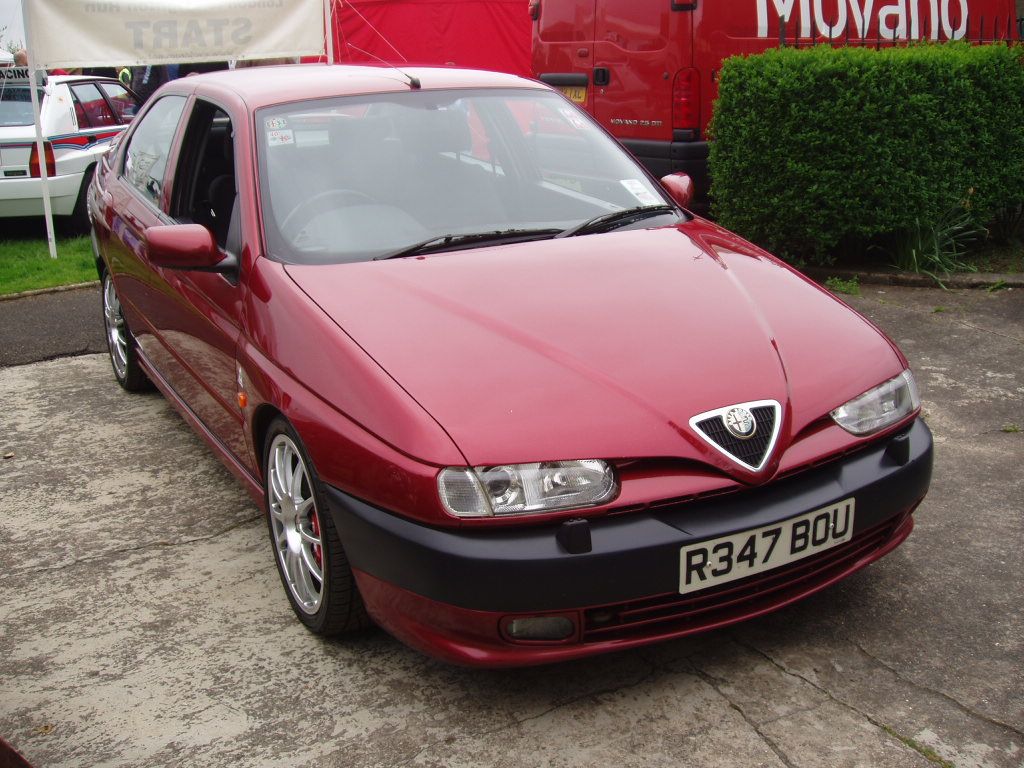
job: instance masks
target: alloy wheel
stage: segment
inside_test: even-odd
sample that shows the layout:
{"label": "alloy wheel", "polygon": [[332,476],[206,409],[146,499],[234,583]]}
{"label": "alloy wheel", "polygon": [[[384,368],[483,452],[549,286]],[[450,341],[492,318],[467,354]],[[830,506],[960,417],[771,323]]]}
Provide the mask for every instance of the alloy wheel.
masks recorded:
{"label": "alloy wheel", "polygon": [[296,603],[304,613],[312,615],[319,609],[324,593],[323,587],[324,553],[320,522],[309,473],[297,446],[286,434],[279,434],[272,441],[268,457],[268,501],[274,545],[282,573]]}
{"label": "alloy wheel", "polygon": [[128,354],[126,328],[119,300],[117,296],[113,281],[108,274],[104,277],[103,290],[103,309],[108,345],[112,362],[115,372],[119,379],[123,380],[127,377]]}

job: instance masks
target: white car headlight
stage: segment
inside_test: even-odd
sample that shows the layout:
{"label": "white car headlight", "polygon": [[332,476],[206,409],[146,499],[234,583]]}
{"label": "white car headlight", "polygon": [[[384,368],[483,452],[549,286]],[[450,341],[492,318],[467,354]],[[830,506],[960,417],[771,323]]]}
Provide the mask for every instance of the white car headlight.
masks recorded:
{"label": "white car headlight", "polygon": [[831,417],[843,428],[854,435],[866,435],[884,428],[901,420],[920,407],[920,400],[915,380],[909,369],[899,375],[853,399],[831,412]]}
{"label": "white car headlight", "polygon": [[576,460],[512,465],[446,468],[438,475],[438,488],[441,501],[451,514],[463,518],[535,514],[599,505],[613,498],[618,490],[618,483],[610,466],[603,460]]}

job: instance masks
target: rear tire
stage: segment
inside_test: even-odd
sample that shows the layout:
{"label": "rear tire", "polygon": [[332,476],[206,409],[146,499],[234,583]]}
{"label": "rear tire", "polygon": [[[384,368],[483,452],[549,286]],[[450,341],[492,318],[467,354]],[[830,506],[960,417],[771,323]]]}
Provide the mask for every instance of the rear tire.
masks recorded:
{"label": "rear tire", "polygon": [[371,624],[335,526],[328,511],[323,488],[297,434],[284,418],[278,417],[270,425],[265,442],[263,455],[264,485],[267,521],[275,562],[287,596],[297,617],[313,633],[324,636],[340,635],[366,628]]}
{"label": "rear tire", "polygon": [[71,215],[64,219],[61,229],[68,235],[77,235],[88,231],[90,224],[88,213],[88,193],[95,171],[95,164],[85,171],[83,176],[75,206]]}

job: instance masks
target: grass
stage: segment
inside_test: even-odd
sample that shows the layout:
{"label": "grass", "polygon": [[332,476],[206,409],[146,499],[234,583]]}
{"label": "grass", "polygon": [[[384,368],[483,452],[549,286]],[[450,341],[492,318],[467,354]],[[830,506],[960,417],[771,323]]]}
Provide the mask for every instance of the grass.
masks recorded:
{"label": "grass", "polygon": [[97,280],[97,274],[89,236],[57,238],[57,259],[50,258],[46,239],[24,239],[0,241],[0,295]]}
{"label": "grass", "polygon": [[883,724],[882,729],[891,736],[916,751],[932,763],[943,768],[954,768],[953,764],[945,760],[931,748],[912,739],[901,735],[895,729]]}
{"label": "grass", "polygon": [[833,276],[828,278],[825,282],[825,286],[833,292],[855,296],[860,296],[860,291],[859,282],[857,276],[854,276],[849,279],[845,279]]}

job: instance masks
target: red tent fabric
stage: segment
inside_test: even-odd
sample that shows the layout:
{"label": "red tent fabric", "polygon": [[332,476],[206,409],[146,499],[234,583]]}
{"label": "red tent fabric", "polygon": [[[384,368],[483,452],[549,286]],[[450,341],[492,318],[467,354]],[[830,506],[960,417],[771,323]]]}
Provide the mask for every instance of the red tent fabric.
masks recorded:
{"label": "red tent fabric", "polygon": [[340,63],[360,63],[385,61],[390,64],[449,64],[462,67],[479,68],[530,76],[531,25],[527,0],[354,0],[334,4],[335,60]]}

